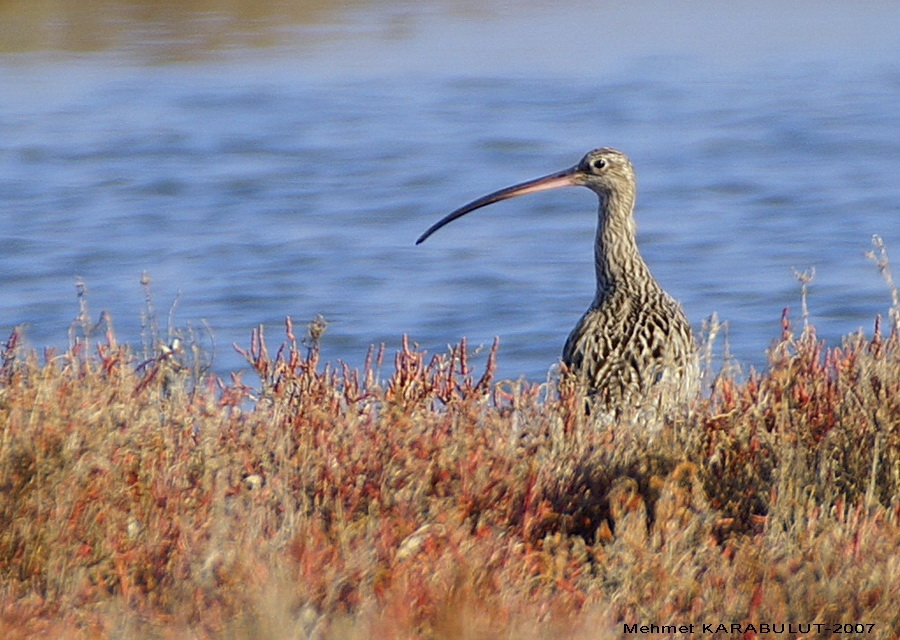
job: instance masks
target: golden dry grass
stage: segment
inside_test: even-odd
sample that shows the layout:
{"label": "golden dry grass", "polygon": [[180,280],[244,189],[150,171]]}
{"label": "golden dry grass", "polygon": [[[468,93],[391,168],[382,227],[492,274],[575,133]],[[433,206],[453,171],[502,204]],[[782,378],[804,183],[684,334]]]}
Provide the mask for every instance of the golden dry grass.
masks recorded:
{"label": "golden dry grass", "polygon": [[[433,359],[405,344],[382,376],[382,354],[372,353],[362,372],[320,364],[316,349],[298,344],[288,323],[286,344],[273,357],[257,331],[246,354],[262,380],[258,389],[205,377],[170,349],[142,362],[108,332],[95,348],[80,340],[64,355],[27,353],[12,334],[0,366],[0,638],[30,638],[321,638],[630,638],[624,624],[693,625],[699,638],[704,624],[728,626],[718,637],[825,637],[825,625],[864,624],[867,638],[900,638],[900,338],[897,333],[849,336],[840,348],[825,348],[809,327],[795,337],[786,319],[783,334],[771,350],[768,370],[742,380],[724,371],[692,412],[651,431],[625,420],[610,425],[584,414],[583,401],[572,388],[493,381],[493,352],[484,372],[468,371],[466,343]],[[764,624],[785,625],[783,634],[766,634]]]}

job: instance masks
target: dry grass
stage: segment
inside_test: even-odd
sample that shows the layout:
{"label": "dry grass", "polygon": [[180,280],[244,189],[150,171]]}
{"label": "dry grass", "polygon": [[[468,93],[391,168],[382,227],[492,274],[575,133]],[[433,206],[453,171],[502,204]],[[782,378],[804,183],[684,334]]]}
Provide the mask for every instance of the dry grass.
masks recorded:
{"label": "dry grass", "polygon": [[286,344],[272,357],[258,331],[245,354],[262,380],[257,389],[204,377],[176,341],[140,359],[117,343],[106,317],[106,335],[95,347],[77,338],[68,353],[39,355],[23,350],[13,332],[0,366],[0,638],[322,638],[623,638],[625,624],[693,624],[730,625],[719,637],[768,637],[759,624],[794,624],[776,637],[817,637],[797,624],[866,624],[870,638],[900,637],[900,339],[898,333],[850,336],[840,348],[825,348],[809,326],[795,337],[786,319],[766,372],[742,380],[723,372],[691,413],[652,433],[630,423],[602,424],[584,415],[583,402],[572,389],[493,381],[493,352],[483,373],[468,371],[466,344],[433,359],[404,345],[387,376],[381,375],[383,352],[373,352],[362,372],[318,363],[317,338],[299,345],[288,322]]}

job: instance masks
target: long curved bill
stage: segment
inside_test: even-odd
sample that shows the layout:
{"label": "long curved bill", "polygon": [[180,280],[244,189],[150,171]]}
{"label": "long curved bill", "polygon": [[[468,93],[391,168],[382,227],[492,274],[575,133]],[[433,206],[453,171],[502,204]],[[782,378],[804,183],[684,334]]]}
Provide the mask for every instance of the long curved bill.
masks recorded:
{"label": "long curved bill", "polygon": [[569,169],[502,189],[475,200],[455,210],[434,224],[421,235],[416,242],[417,245],[422,243],[437,230],[455,220],[479,208],[507,199],[523,195],[559,188],[578,185],[578,166]]}

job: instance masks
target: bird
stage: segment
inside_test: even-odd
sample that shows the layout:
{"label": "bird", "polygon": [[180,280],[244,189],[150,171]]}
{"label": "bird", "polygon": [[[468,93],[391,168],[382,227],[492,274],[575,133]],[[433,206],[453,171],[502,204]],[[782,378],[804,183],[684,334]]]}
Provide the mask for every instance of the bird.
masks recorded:
{"label": "bird", "polygon": [[652,406],[659,410],[689,403],[699,392],[699,363],[690,324],[680,304],[664,290],[653,276],[637,245],[634,212],[636,197],[636,176],[633,164],[623,152],[611,148],[598,148],[589,152],[575,165],[567,169],[492,192],[453,211],[429,227],[417,240],[417,246],[442,227],[475,210],[510,198],[563,187],[582,186],[591,189],[599,198],[598,222],[594,246],[596,289],[593,300],[566,340],[562,353],[564,368],[581,386],[588,396],[619,416],[624,409]]}

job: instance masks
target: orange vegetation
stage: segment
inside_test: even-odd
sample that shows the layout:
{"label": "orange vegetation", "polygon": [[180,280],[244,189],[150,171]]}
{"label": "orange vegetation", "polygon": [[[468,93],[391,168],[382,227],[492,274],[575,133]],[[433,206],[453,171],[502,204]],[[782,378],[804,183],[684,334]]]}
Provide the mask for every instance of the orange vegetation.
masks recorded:
{"label": "orange vegetation", "polygon": [[[898,334],[848,337],[840,348],[825,348],[809,327],[795,337],[786,321],[782,338],[771,348],[769,370],[742,378],[726,370],[710,381],[706,399],[658,429],[623,419],[614,422],[586,414],[583,400],[569,387],[493,380],[494,349],[481,372],[469,371],[466,343],[433,358],[405,345],[382,374],[383,353],[373,352],[362,371],[320,364],[316,346],[298,345],[289,322],[286,344],[272,357],[259,331],[245,354],[260,379],[252,389],[236,377],[227,383],[191,368],[180,348],[161,349],[142,362],[110,332],[97,346],[80,340],[65,354],[27,352],[11,336],[0,365],[0,638],[30,638],[350,638],[626,638],[625,624],[688,625],[737,623],[740,629],[716,637],[800,637],[796,624],[872,624],[866,638],[900,638],[900,340]],[[761,624],[783,624],[796,630],[768,636]]]}

